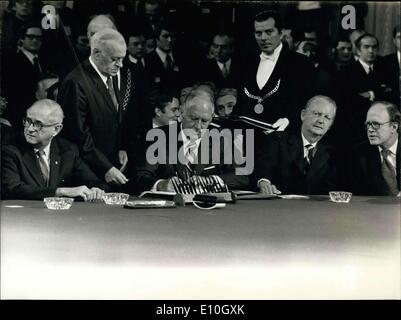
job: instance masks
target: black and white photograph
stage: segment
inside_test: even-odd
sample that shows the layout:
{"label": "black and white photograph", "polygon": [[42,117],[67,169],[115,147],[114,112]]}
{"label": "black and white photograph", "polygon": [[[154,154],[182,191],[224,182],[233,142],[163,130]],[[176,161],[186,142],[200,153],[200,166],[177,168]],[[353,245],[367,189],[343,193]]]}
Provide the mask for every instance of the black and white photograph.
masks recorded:
{"label": "black and white photograph", "polygon": [[401,300],[401,59],[400,2],[352,1],[230,1],[78,0],[66,1],[12,0],[0,2],[0,122],[1,300],[103,300],[154,301],[144,319],[209,319],[213,318],[258,319],[245,301],[310,300]]}

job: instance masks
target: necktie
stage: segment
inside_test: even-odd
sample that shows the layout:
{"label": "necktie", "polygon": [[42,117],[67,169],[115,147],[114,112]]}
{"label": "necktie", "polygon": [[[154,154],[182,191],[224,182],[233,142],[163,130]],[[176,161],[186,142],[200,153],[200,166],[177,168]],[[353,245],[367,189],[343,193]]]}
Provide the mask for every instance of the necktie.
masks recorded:
{"label": "necktie", "polygon": [[38,150],[36,153],[36,154],[38,158],[41,171],[46,185],[47,187],[49,183],[49,167],[47,161],[47,160],[45,157],[45,152],[42,150]]}
{"label": "necktie", "polygon": [[116,109],[118,110],[118,104],[116,96],[112,79],[112,77],[108,77],[107,79],[107,83],[108,91],[112,100],[113,103]]}
{"label": "necktie", "polygon": [[226,63],[223,64],[222,73],[223,77],[225,78],[227,77],[229,73],[228,68]]}
{"label": "necktie", "polygon": [[170,71],[172,68],[172,59],[170,55],[167,55],[164,63],[164,68],[166,71]]}
{"label": "necktie", "polygon": [[41,69],[38,59],[38,57],[34,57],[33,60],[33,65],[36,73],[39,74],[41,73]]}
{"label": "necktie", "polygon": [[398,190],[396,177],[396,173],[393,167],[388,158],[390,152],[391,151],[387,149],[383,149],[381,152],[383,158],[382,167],[382,174],[387,186],[389,195],[396,195],[398,194]]}
{"label": "necktie", "polygon": [[187,147],[187,151],[185,157],[188,161],[189,163],[193,163],[195,159],[195,152],[197,148],[196,140],[190,140],[190,142]]}
{"label": "necktie", "polygon": [[305,147],[307,150],[308,151],[306,157],[304,159],[304,173],[306,174],[308,171],[310,167],[314,152],[314,148],[312,144],[307,144]]}

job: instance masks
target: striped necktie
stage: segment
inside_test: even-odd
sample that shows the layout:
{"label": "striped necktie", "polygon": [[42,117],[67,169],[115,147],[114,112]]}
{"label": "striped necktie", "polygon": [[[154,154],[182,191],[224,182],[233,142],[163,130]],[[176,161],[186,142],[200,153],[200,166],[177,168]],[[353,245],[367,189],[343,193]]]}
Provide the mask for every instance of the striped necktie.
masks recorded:
{"label": "striped necktie", "polygon": [[38,150],[36,153],[39,163],[43,178],[44,178],[45,184],[47,187],[49,184],[49,167],[45,154],[44,150]]}
{"label": "striped necktie", "polygon": [[387,186],[389,195],[397,195],[399,191],[397,185],[396,175],[396,171],[395,169],[389,160],[388,157],[391,152],[391,151],[387,149],[383,149],[381,152],[382,158],[383,156],[382,169],[382,174]]}
{"label": "striped necktie", "polygon": [[113,80],[111,76],[107,78],[107,88],[113,103],[113,104],[118,111],[118,103],[114,87],[113,82]]}

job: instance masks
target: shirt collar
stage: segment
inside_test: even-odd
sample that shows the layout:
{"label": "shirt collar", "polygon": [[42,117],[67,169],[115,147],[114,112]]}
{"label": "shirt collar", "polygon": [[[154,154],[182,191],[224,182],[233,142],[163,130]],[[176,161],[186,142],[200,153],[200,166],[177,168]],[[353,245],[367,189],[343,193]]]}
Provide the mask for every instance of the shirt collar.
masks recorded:
{"label": "shirt collar", "polygon": [[138,59],[137,59],[134,57],[130,55],[128,55],[128,59],[133,63],[135,64],[138,63]]}
{"label": "shirt collar", "polygon": [[267,60],[276,61],[278,58],[283,47],[282,43],[280,41],[280,44],[275,48],[274,52],[270,55],[268,55],[263,52],[260,55],[261,61]]}
{"label": "shirt collar", "polygon": [[401,64],[401,52],[397,50],[397,55],[398,63]]}
{"label": "shirt collar", "polygon": [[[397,139],[391,147],[387,149],[391,151],[393,155],[396,155],[397,151],[398,143],[398,137]],[[380,154],[381,152],[384,148],[381,146],[379,146],[379,148]]]}
{"label": "shirt collar", "polygon": [[[167,55],[167,53],[163,51],[157,47],[155,51],[156,51],[156,52],[159,56],[163,63],[165,62]],[[173,53],[170,53],[168,54],[171,58],[173,62],[174,60],[172,54]]]}
{"label": "shirt collar", "polygon": [[[107,86],[108,88],[107,81],[108,77],[104,76],[97,67],[95,63],[93,61],[91,55],[89,58],[89,61],[92,66],[101,78],[107,89]],[[120,89],[120,69],[117,74],[118,86]]]}
{"label": "shirt collar", "polygon": [[370,66],[366,63],[360,59],[358,60],[360,64],[361,64],[367,74],[369,73],[369,68],[372,67],[373,69],[373,64]]}
{"label": "shirt collar", "polygon": [[305,149],[306,145],[312,145],[313,148],[315,148],[317,144],[317,141],[313,143],[309,142],[304,136],[302,132],[301,134],[303,143],[303,146]]}
{"label": "shirt collar", "polygon": [[34,54],[30,52],[23,48],[20,49],[23,54],[27,57],[32,64],[34,63],[33,60],[36,56],[37,59],[38,55],[36,54]]}
{"label": "shirt collar", "polygon": [[92,66],[101,78],[104,83],[106,86],[107,88],[107,78],[109,77],[107,77],[101,73],[97,66],[96,65],[93,61],[91,55],[89,58],[89,61]]}
{"label": "shirt collar", "polygon": [[230,69],[231,62],[231,58],[229,59],[224,63],[220,62],[216,60],[217,63],[221,71],[224,67],[224,65],[228,68],[226,69]]}
{"label": "shirt collar", "polygon": [[[44,152],[45,157],[48,159],[50,155],[50,150],[51,140],[50,142],[47,146],[42,149]],[[35,154],[41,149],[35,148],[34,149]]]}

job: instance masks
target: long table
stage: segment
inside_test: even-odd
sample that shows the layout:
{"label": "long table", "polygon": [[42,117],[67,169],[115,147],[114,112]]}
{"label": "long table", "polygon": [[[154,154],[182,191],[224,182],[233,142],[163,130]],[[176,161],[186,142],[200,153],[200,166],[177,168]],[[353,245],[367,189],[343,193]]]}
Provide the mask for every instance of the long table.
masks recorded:
{"label": "long table", "polygon": [[49,211],[41,201],[1,201],[1,299],[377,299],[400,299],[400,199],[388,197],[353,197],[349,204],[332,203],[325,195],[305,200],[243,200],[217,210],[202,210],[189,206],[166,209],[130,209],[98,203],[75,202],[69,211]]}

